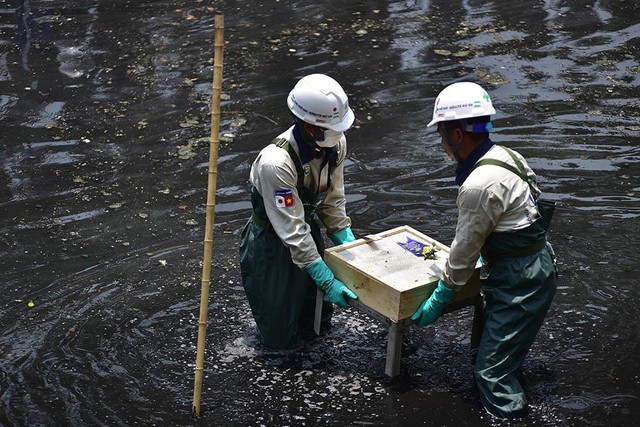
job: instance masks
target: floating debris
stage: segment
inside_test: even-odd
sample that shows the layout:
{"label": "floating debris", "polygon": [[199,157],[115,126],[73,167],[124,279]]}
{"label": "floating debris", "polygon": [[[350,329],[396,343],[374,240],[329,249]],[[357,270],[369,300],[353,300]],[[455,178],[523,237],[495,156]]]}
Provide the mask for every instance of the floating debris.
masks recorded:
{"label": "floating debris", "polygon": [[238,118],[236,119],[230,123],[229,127],[231,128],[235,128],[243,126],[245,123],[246,125],[247,120],[243,118]]}
{"label": "floating debris", "polygon": [[450,50],[442,49],[435,49],[434,52],[435,53],[442,56],[451,56],[451,54],[452,54]]}
{"label": "floating debris", "polygon": [[235,135],[231,133],[226,133],[222,135],[220,139],[221,142],[225,142],[229,143],[234,141]]}
{"label": "floating debris", "polygon": [[179,123],[180,127],[186,128],[189,127],[194,127],[198,125],[199,125],[200,122],[197,119],[193,118],[186,118],[181,122]]}
{"label": "floating debris", "polygon": [[197,138],[193,138],[188,141],[187,144],[183,145],[177,147],[178,154],[177,154],[180,159],[185,160],[195,157],[197,155],[196,151],[199,146],[203,146],[208,145],[210,141],[210,137],[201,137]]}
{"label": "floating debris", "polygon": [[596,61],[596,64],[600,66],[601,68],[609,70],[616,70],[617,68],[618,62],[619,61],[605,58]]}
{"label": "floating debris", "polygon": [[480,68],[476,68],[474,71],[478,82],[481,83],[496,85],[501,85],[508,84],[509,80],[505,76],[500,73],[496,72],[497,73],[492,73]]}

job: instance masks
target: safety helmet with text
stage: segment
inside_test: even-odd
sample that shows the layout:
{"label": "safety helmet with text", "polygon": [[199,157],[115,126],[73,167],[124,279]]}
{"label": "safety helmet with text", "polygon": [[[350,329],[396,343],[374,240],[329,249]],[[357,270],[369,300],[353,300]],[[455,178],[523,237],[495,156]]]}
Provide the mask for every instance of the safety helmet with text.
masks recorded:
{"label": "safety helmet with text", "polygon": [[435,102],[432,119],[428,126],[432,126],[440,122],[456,120],[463,120],[477,117],[490,116],[496,113],[488,93],[478,84],[471,82],[458,82],[448,86],[440,92]]}
{"label": "safety helmet with text", "polygon": [[355,116],[348,103],[348,97],[338,82],[329,76],[322,74],[311,74],[300,79],[288,95],[287,102],[288,107],[294,116],[307,123],[337,132],[343,132],[350,128],[354,121]]}

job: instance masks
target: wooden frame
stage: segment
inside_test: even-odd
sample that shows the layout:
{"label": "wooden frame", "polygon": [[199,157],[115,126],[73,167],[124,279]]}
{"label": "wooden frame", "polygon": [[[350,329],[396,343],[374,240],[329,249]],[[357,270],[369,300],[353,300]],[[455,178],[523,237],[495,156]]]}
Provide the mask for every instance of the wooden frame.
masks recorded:
{"label": "wooden frame", "polygon": [[[350,301],[355,308],[388,325],[389,329],[385,370],[386,375],[394,377],[400,374],[401,348],[404,328],[414,323],[409,318],[433,291],[437,285],[440,270],[444,267],[444,262],[448,256],[449,248],[442,244],[408,226],[402,226],[377,234],[367,236],[361,239],[325,250],[325,261],[337,278],[358,295],[358,300]],[[482,308],[482,298],[479,285],[479,263],[472,277],[445,308],[444,314],[469,306],[474,306],[474,315],[471,342],[472,350],[477,347],[483,329]],[[406,239],[437,247],[436,260],[426,260],[407,251],[402,245]],[[321,313],[324,293],[319,289],[316,304],[315,332],[319,334]]]}

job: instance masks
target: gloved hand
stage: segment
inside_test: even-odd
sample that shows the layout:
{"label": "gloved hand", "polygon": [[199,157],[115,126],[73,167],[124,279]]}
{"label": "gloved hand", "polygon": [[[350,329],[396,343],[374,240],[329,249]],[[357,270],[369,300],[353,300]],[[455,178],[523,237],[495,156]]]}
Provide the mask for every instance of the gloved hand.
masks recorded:
{"label": "gloved hand", "polygon": [[354,299],[358,299],[357,295],[347,288],[343,283],[336,279],[334,275],[324,261],[320,258],[319,258],[308,266],[306,270],[315,282],[325,293],[328,299],[328,300],[342,308],[348,309],[349,305],[346,299],[348,297]]}
{"label": "gloved hand", "polygon": [[417,326],[422,327],[434,323],[441,315],[447,303],[450,302],[455,294],[454,290],[446,286],[442,280],[438,280],[438,285],[430,297],[424,301],[415,313],[411,316],[411,320],[417,320]]}
{"label": "gloved hand", "polygon": [[356,240],[356,239],[350,227],[345,228],[340,230],[333,234],[328,236],[335,245],[339,245],[350,242]]}

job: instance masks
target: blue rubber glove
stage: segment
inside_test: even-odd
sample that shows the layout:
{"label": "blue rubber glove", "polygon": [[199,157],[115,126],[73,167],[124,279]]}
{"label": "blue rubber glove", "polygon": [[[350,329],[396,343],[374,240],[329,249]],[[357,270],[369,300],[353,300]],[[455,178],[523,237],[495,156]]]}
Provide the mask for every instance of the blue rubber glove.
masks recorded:
{"label": "blue rubber glove", "polygon": [[328,300],[342,308],[348,309],[349,305],[346,299],[348,297],[354,299],[358,299],[357,295],[347,288],[343,283],[336,279],[334,275],[324,261],[320,258],[319,258],[308,266],[306,270],[319,287],[325,292]]}
{"label": "blue rubber glove", "polygon": [[455,291],[446,286],[442,280],[438,280],[438,285],[430,297],[424,301],[416,312],[411,316],[411,320],[416,320],[419,327],[423,327],[433,323],[440,317],[445,307],[455,295]]}
{"label": "blue rubber glove", "polygon": [[350,227],[346,227],[333,234],[328,236],[335,245],[339,245],[350,242],[356,240],[356,239]]}

